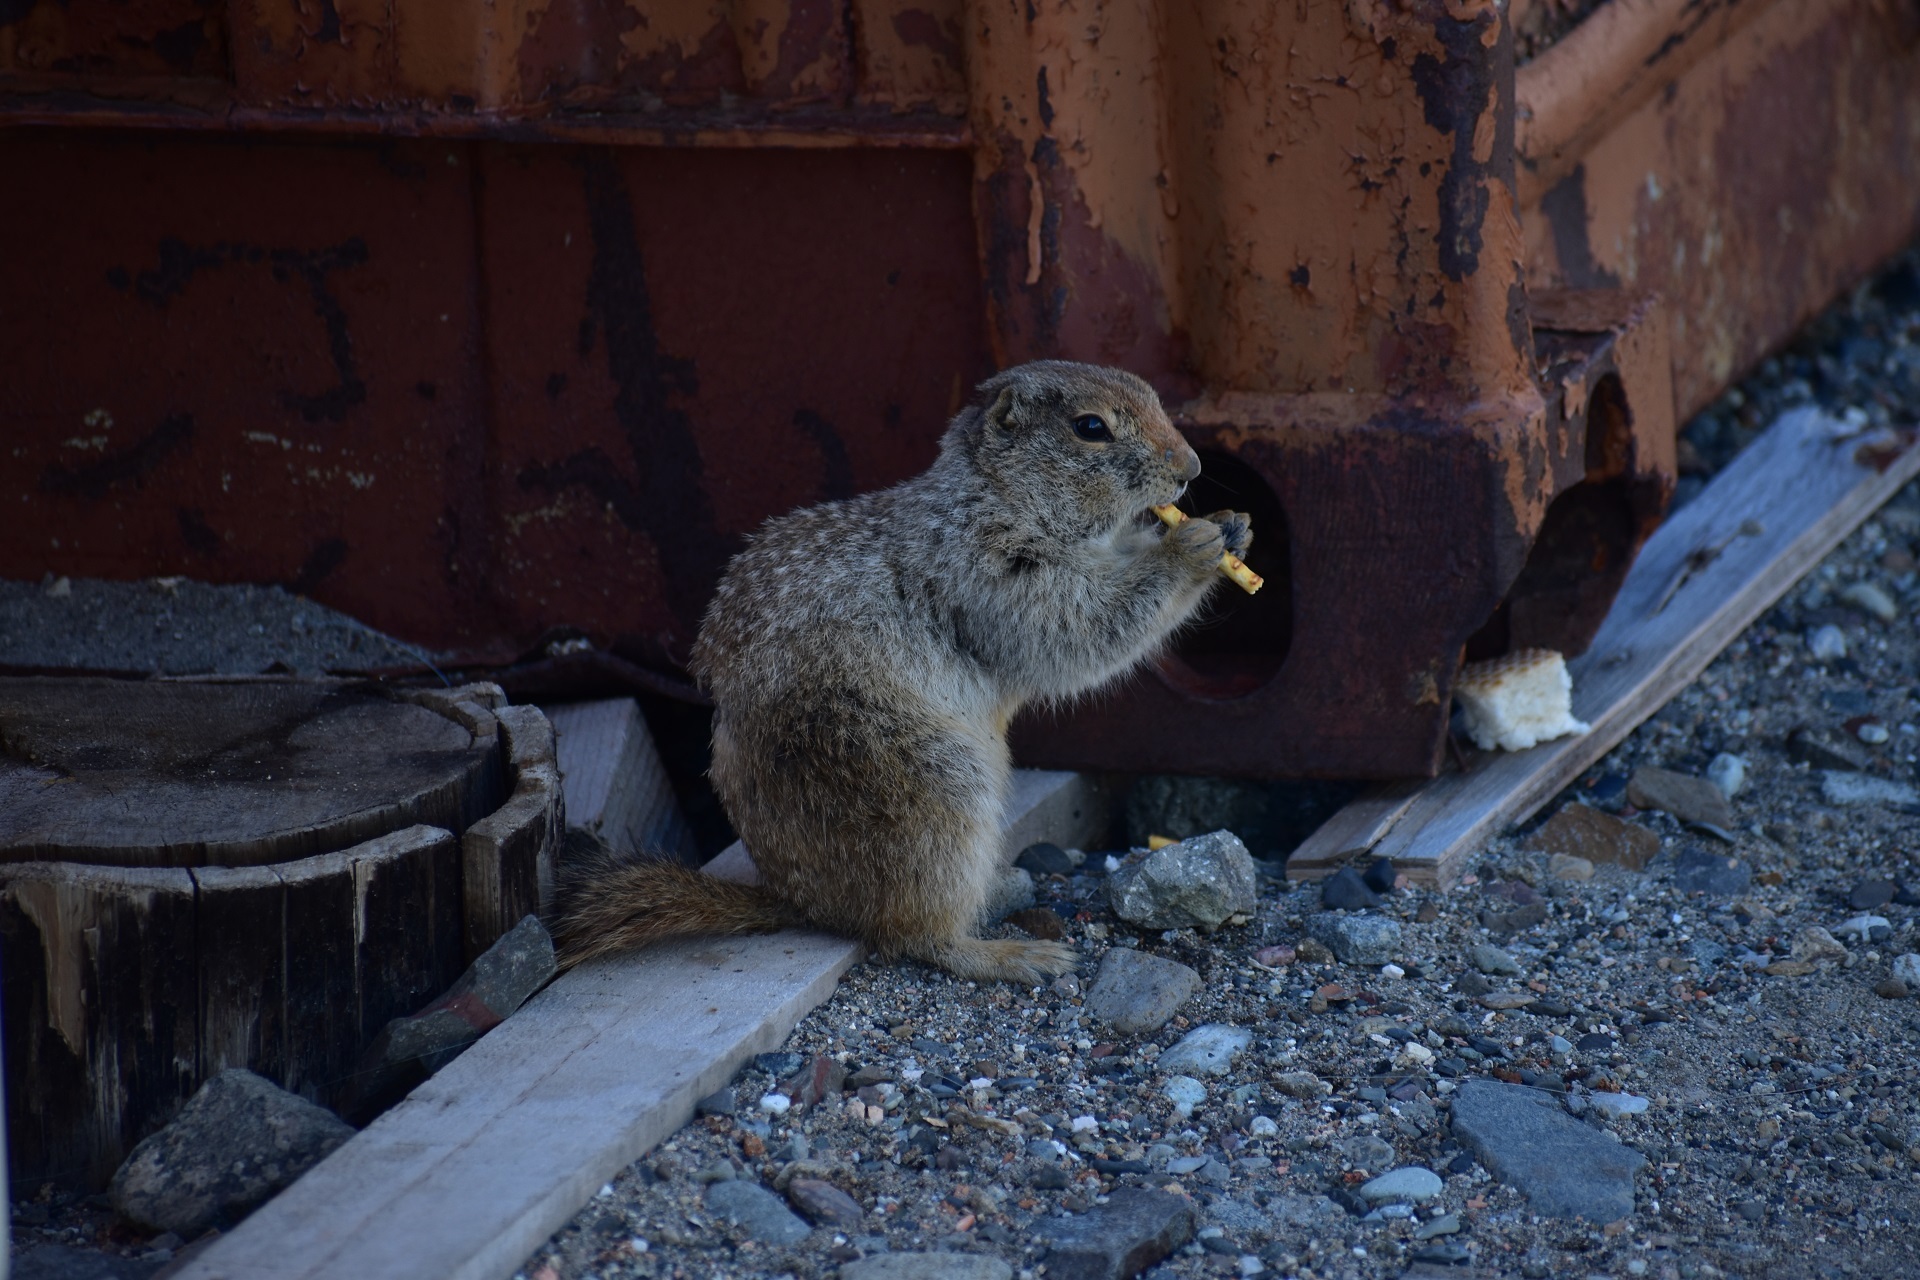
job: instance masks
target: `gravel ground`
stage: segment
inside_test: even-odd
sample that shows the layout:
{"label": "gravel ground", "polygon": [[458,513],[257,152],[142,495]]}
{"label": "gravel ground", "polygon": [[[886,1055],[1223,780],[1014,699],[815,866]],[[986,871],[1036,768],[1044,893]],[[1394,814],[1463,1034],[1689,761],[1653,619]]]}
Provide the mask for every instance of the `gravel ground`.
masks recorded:
{"label": "gravel ground", "polygon": [[49,577],[38,583],[0,580],[0,669],[36,672],[158,673],[163,675],[348,674],[415,668],[432,662],[432,657],[342,614],[275,586],[221,586],[176,577],[126,582]]}
{"label": "gravel ground", "polygon": [[[1041,901],[1085,957],[1077,975],[1046,988],[977,987],[916,965],[861,965],[775,1054],[756,1059],[704,1116],[624,1172],[522,1267],[524,1280],[734,1276],[826,1277],[874,1255],[927,1254],[915,1276],[1048,1275],[1048,1240],[1073,1222],[1122,1242],[1146,1215],[1100,1208],[1138,1186],[1191,1205],[1197,1233],[1147,1276],[1906,1276],[1920,1273],[1911,1224],[1920,1216],[1920,1104],[1911,1065],[1920,1043],[1920,999],[1885,994],[1895,956],[1920,950],[1920,804],[1910,795],[1920,743],[1920,486],[1909,486],[1722,654],[1709,670],[1527,825],[1487,845],[1466,882],[1447,894],[1403,887],[1366,913],[1400,923],[1392,966],[1340,964],[1305,939],[1322,891],[1264,878],[1253,918],[1211,934],[1135,931],[1109,910],[1102,853],[1040,884]],[[1867,423],[1911,422],[1920,399],[1920,254],[1910,252],[1839,304],[1684,431],[1682,502],[1781,411],[1808,402]],[[1452,1099],[1474,1077],[1516,1082],[1645,1157],[1629,1216],[1610,1223],[1544,1217],[1451,1132]],[[1086,988],[1112,948],[1134,948],[1197,970],[1201,988],[1159,1029],[1123,1036],[1088,1010]],[[1576,802],[1647,834],[1660,852],[1641,872],[1602,863],[1587,880],[1551,875],[1545,822]],[[1630,803],[1628,782],[1643,765],[1701,777],[1720,756],[1738,757],[1745,778],[1722,821],[1689,823]],[[1169,1095],[1183,1086],[1155,1060],[1191,1030],[1219,1025],[1246,1032],[1248,1042],[1185,1115]],[[1438,1173],[1442,1188],[1404,1216],[1367,1216],[1353,1193],[1373,1176],[1410,1165]],[[779,1113],[761,1103],[817,1055],[848,1071],[845,1089]],[[1159,782],[1151,790],[1163,813],[1210,785]],[[1646,1099],[1640,1114],[1611,1115],[1608,1098]],[[1832,949],[1810,927],[1846,937]]]}
{"label": "gravel ground", "polygon": [[[1920,487],[1909,487],[1727,650],[1700,678],[1530,823],[1484,848],[1467,883],[1444,895],[1404,886],[1358,913],[1326,910],[1319,890],[1264,878],[1250,918],[1210,934],[1134,930],[1108,910],[1104,851],[1039,882],[1040,906],[1085,957],[1077,975],[1046,988],[976,987],[915,965],[860,966],[774,1055],[755,1060],[706,1114],[623,1173],[523,1265],[523,1280],[860,1276],[861,1258],[927,1256],[894,1276],[1077,1275],[1063,1232],[1100,1244],[1140,1236],[1172,1202],[1197,1232],[1148,1276],[1905,1276],[1919,1274],[1912,1225],[1920,1215],[1920,1102],[1911,1065],[1920,1040],[1920,999],[1890,994],[1892,960],[1920,947],[1920,808],[1912,799],[1920,741]],[[91,633],[84,666],[141,670],[359,669],[416,662],[413,652],[381,653],[371,632],[294,597],[200,600],[198,583],[132,584],[95,604],[92,584],[0,584],[0,665],[60,665],[39,656]],[[1908,253],[1685,429],[1683,501],[1778,412],[1804,402],[1872,421],[1911,422],[1920,396],[1920,255]],[[1512,1082],[1569,1119],[1588,1144],[1556,1172],[1582,1178],[1629,1149],[1647,1160],[1631,1182],[1632,1213],[1608,1222],[1551,1218],[1487,1166],[1500,1161],[1451,1127],[1456,1105],[1489,1078]],[[47,1188],[17,1188],[12,1221],[19,1276],[152,1275],[181,1243],[132,1230],[100,1205]],[[1265,815],[1248,838],[1260,858],[1340,791],[1154,780],[1136,788],[1129,829],[1211,809]],[[1110,951],[1152,955],[1195,971],[1199,988],[1164,1024],[1122,1035],[1089,1008],[1092,980]],[[1725,813],[1689,823],[1632,802],[1635,770],[1656,766],[1699,777],[1725,755],[1741,759],[1746,779]],[[1603,864],[1582,880],[1541,849],[1556,813],[1578,802],[1614,846],[1658,842],[1644,872]],[[1395,922],[1390,966],[1337,963],[1306,936],[1329,920]],[[1244,1034],[1218,1072],[1160,1070],[1160,1053],[1211,1026]],[[1375,1175],[1410,1167],[1433,1171],[1439,1189],[1416,1205],[1370,1209],[1355,1196]],[[815,1103],[776,1112],[761,1101],[820,1056],[849,1074]],[[53,604],[73,610],[64,629],[34,630]],[[135,616],[140,643],[93,622]]]}

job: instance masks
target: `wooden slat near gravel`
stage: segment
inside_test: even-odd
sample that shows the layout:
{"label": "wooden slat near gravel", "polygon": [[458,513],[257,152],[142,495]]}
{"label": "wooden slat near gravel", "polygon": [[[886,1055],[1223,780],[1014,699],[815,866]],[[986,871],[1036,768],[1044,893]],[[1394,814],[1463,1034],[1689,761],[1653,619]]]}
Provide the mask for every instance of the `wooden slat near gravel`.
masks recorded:
{"label": "wooden slat near gravel", "polygon": [[1491,836],[1531,815],[1703,671],[1720,651],[1920,470],[1920,450],[1911,431],[1863,436],[1810,408],[1785,414],[1649,539],[1588,652],[1571,662],[1574,716],[1592,725],[1590,732],[1516,753],[1478,754],[1465,774],[1449,772],[1422,785],[1409,797],[1404,784],[1391,784],[1352,803],[1301,845],[1287,863],[1290,879],[1316,879],[1361,856],[1388,857],[1415,882],[1450,886],[1461,876],[1465,859]]}
{"label": "wooden slat near gravel", "polygon": [[[172,1280],[491,1280],[507,1276],[618,1171],[690,1120],[697,1099],[725,1085],[748,1056],[775,1048],[862,955],[860,944],[822,934],[789,932],[755,938],[697,940],[583,966],[566,974],[290,1188],[182,1268]],[[1077,773],[1019,772],[1009,804],[1008,851],[1042,838],[1075,845],[1103,834],[1106,798]],[[751,875],[751,862],[737,843],[707,865],[716,874]]]}

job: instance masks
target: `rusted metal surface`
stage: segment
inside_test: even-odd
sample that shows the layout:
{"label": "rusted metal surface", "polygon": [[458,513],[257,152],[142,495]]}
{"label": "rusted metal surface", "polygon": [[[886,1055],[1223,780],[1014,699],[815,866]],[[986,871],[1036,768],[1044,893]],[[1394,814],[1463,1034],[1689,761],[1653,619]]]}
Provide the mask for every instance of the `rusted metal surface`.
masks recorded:
{"label": "rusted metal surface", "polygon": [[0,140],[7,168],[42,198],[0,206],[0,236],[36,250],[0,261],[0,344],[30,375],[10,386],[0,488],[15,518],[0,541],[0,574],[162,575],[287,583],[414,642],[504,660],[557,624],[583,625],[604,644],[668,669],[683,660],[711,583],[743,534],[776,511],[897,481],[931,461],[939,425],[988,366],[975,284],[965,156],[946,152],[842,151],[815,154],[393,142],[338,145],[21,131]]}
{"label": "rusted metal surface", "polygon": [[[1537,285],[1658,291],[1671,318],[1676,404],[1681,417],[1691,415],[1834,296],[1920,232],[1920,9],[1876,0],[1764,0],[1731,8],[1752,15],[1721,44],[1688,40],[1669,56],[1692,57],[1691,67],[1646,96],[1623,95],[1590,146],[1571,154],[1538,156],[1547,185],[1531,193],[1522,221],[1527,230],[1529,280]],[[1525,72],[1531,74],[1557,54],[1604,56],[1583,26]],[[1535,100],[1551,101],[1543,82]]]}
{"label": "rusted metal surface", "polygon": [[1673,425],[1920,225],[1920,20],[1895,0],[1610,0],[1517,71],[1511,22],[1487,0],[1073,4],[1054,0],[691,0],[645,5],[528,0],[478,9],[437,0],[43,0],[0,21],[0,120],[50,126],[0,134],[0,158],[36,198],[0,207],[0,233],[34,251],[0,259],[0,345],[21,355],[0,495],[28,518],[0,540],[0,573],[154,574],[291,582],[406,638],[496,661],[553,634],[582,634],[672,686],[719,565],[758,520],[796,504],[888,483],[921,467],[966,387],[996,364],[1055,355],[1127,365],[1156,383],[1205,455],[1216,500],[1254,511],[1265,593],[1228,601],[1160,666],[1107,700],[1018,729],[1030,762],[1241,773],[1422,774],[1439,765],[1451,678],[1461,659],[1525,643],[1581,648],[1671,489]]}

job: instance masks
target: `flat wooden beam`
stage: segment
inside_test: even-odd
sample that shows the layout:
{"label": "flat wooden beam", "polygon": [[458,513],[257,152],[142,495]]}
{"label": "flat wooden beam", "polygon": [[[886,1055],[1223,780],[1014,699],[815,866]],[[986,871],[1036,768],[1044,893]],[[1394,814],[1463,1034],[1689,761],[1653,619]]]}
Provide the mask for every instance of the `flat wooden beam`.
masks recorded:
{"label": "flat wooden beam", "polygon": [[[690,1120],[696,1100],[726,1084],[749,1055],[777,1048],[800,1019],[831,995],[840,976],[862,956],[860,944],[818,933],[787,932],[757,938],[696,940],[584,965],[563,976],[295,1184],[181,1269],[174,1280],[492,1280],[508,1276],[616,1173]],[[1104,800],[1078,774],[1021,772],[1007,814],[1010,851],[1040,838],[1078,844],[1098,836],[1106,818]],[[752,874],[744,848],[737,843],[707,865],[715,873]]]}
{"label": "flat wooden beam", "polygon": [[1574,716],[1592,725],[1590,732],[1518,753],[1479,753],[1467,773],[1449,772],[1408,791],[1395,783],[1348,805],[1298,848],[1287,863],[1290,879],[1316,879],[1361,856],[1388,857],[1414,881],[1450,887],[1461,875],[1465,858],[1495,834],[1533,814],[1705,669],[1719,652],[1920,470],[1920,450],[1911,431],[1863,436],[1816,410],[1802,409],[1782,417],[1649,539],[1587,653],[1570,662]]}

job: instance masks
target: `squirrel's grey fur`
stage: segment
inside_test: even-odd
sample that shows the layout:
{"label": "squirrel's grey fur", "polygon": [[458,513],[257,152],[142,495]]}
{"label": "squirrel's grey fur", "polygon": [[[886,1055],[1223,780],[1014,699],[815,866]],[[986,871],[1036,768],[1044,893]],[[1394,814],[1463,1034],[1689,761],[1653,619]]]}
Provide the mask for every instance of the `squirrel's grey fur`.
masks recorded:
{"label": "squirrel's grey fur", "polygon": [[[978,939],[975,929],[991,878],[1000,872],[1002,815],[1009,774],[1006,726],[1023,704],[1067,701],[1126,673],[1166,642],[1217,582],[1221,552],[1243,552],[1251,540],[1247,516],[1226,511],[1165,530],[1148,508],[1177,500],[1200,466],[1147,383],[1121,371],[1049,360],[1013,368],[988,380],[948,428],[931,469],[892,488],[770,519],[730,565],[701,626],[693,671],[714,698],[712,782],[763,877],[763,888],[726,885],[688,869],[650,862],[601,869],[567,885],[558,929],[569,960],[679,935],[759,931],[802,922],[866,940],[884,957],[913,956],[971,979],[1033,980],[1072,968],[1073,951],[1058,942]],[[1073,423],[1097,414],[1112,440],[1083,440]]]}

